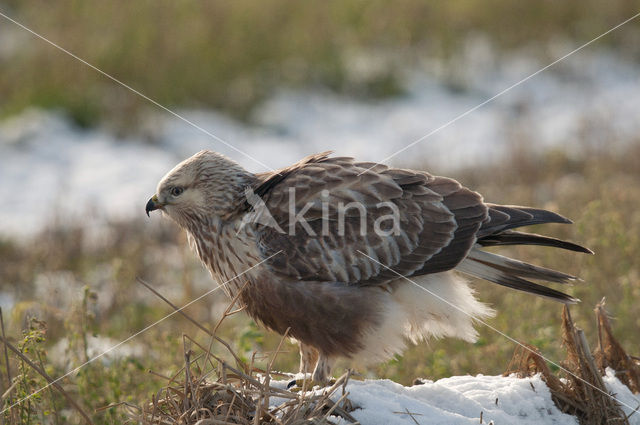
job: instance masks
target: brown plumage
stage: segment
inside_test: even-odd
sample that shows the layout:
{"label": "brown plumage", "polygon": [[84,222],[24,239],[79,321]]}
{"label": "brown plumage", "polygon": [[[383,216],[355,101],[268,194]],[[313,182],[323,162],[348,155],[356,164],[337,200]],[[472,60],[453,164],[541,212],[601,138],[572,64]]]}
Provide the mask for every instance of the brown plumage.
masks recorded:
{"label": "brown plumage", "polygon": [[280,334],[286,331],[301,344],[301,372],[313,372],[314,381],[326,381],[335,357],[355,357],[367,361],[380,361],[402,351],[407,338],[415,342],[433,336],[453,336],[473,341],[476,337],[472,319],[490,316],[492,311],[473,297],[473,292],[455,270],[513,288],[567,303],[577,302],[575,298],[527,279],[566,284],[575,277],[483,251],[482,246],[518,244],[542,245],[584,252],[590,250],[569,242],[511,229],[541,223],[570,223],[567,219],[546,210],[485,203],[480,195],[449,179],[414,170],[400,169],[322,153],[310,156],[289,167],[271,173],[251,174],[227,157],[205,150],[177,165],[159,183],[156,194],[147,205],[147,211],[161,209],[187,231],[201,260],[229,295],[233,295],[248,281],[240,297],[251,317]]}

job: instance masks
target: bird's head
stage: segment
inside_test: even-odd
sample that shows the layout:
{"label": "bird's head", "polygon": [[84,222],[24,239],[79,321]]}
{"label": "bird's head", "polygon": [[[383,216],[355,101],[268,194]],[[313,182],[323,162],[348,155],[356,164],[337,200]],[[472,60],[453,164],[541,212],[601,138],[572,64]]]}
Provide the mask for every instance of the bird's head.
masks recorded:
{"label": "bird's head", "polygon": [[146,211],[147,215],[154,210],[160,209],[180,225],[186,228],[198,221],[209,220],[216,217],[227,217],[236,209],[240,200],[244,195],[244,189],[254,182],[255,176],[244,169],[234,161],[216,152],[204,150],[181,162],[164,176],[159,183],[155,195],[146,203]]}

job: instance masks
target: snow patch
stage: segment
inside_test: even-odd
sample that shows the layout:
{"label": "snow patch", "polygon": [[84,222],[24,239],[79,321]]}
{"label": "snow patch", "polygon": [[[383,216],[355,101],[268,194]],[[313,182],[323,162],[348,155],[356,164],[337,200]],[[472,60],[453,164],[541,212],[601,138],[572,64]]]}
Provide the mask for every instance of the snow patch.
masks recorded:
{"label": "snow patch", "polygon": [[391,381],[385,380],[357,382],[352,380],[347,387],[352,404],[361,407],[350,414],[363,424],[371,425],[398,424],[418,424],[461,425],[480,424],[480,414],[485,425],[492,421],[496,424],[555,424],[578,425],[575,417],[561,413],[554,404],[548,389],[539,376],[522,379],[511,377],[477,375],[451,377],[410,387],[405,387]]}
{"label": "snow patch", "polygon": [[[422,384],[406,387],[389,380],[350,380],[346,387],[347,397],[355,408],[350,414],[363,425],[386,425],[390,424],[405,425],[464,425],[478,424],[543,425],[576,425],[580,422],[575,417],[561,412],[552,401],[550,391],[539,375],[526,378],[478,375],[474,376],[465,375],[446,378],[435,381],[427,381]],[[633,395],[626,386],[616,378],[614,370],[608,369],[604,379],[610,391],[620,401],[634,407],[640,405],[640,395]],[[634,414],[629,417],[629,424],[640,425],[640,415]],[[289,381],[275,381],[270,384],[283,389]],[[335,402],[343,395],[339,388],[331,397]],[[286,400],[275,398],[270,401],[273,407]],[[342,418],[331,417],[336,424],[346,424]],[[628,416],[632,409],[623,406],[623,410]]]}
{"label": "snow patch", "polygon": [[[436,75],[433,64],[407,73],[406,95],[385,101],[363,102],[324,92],[282,90],[258,108],[250,126],[211,111],[177,111],[188,119],[269,167],[276,168],[287,165],[308,154],[331,149],[340,155],[350,155],[366,161],[381,161],[415,141],[423,140],[392,159],[391,164],[428,165],[433,172],[445,173],[483,161],[498,161],[509,153],[515,140],[538,152],[553,147],[561,147],[576,155],[587,149],[611,149],[614,141],[635,140],[640,128],[637,112],[640,108],[640,81],[637,77],[637,65],[609,52],[580,52],[447,126],[442,126],[544,66],[525,55],[514,55],[503,60],[483,59],[471,54],[479,49],[470,48],[468,57],[456,68],[455,85],[451,81],[451,75]],[[96,224],[108,220],[142,217],[145,202],[153,193],[159,179],[178,162],[202,149],[213,149],[233,158],[253,172],[266,171],[262,165],[174,117],[159,112],[140,122],[140,131],[145,135],[122,139],[103,129],[85,130],[75,127],[61,114],[49,111],[30,110],[0,122],[0,236],[31,236],[51,222]],[[492,54],[484,48],[482,57]]]}

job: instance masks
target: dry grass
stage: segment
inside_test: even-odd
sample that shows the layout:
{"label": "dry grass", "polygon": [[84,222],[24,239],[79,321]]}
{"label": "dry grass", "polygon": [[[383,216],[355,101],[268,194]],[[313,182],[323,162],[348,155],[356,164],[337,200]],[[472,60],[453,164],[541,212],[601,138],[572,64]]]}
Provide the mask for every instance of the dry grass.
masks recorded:
{"label": "dry grass", "polygon": [[[166,378],[168,382],[149,402],[141,407],[125,404],[134,420],[147,425],[173,424],[198,425],[238,424],[273,424],[292,425],[315,424],[321,425],[334,423],[329,420],[331,415],[338,415],[350,423],[358,423],[348,412],[352,410],[345,388],[350,376],[349,372],[342,375],[331,387],[316,391],[307,391],[305,379],[302,390],[295,392],[271,385],[272,376],[292,377],[272,371],[274,361],[282,349],[287,333],[283,335],[277,348],[269,357],[266,371],[254,366],[255,353],[249,364],[241,360],[228,343],[215,335],[223,320],[243,310],[233,309],[244,286],[230,303],[213,331],[207,330],[205,326],[191,318],[144,282],[140,281],[155,294],[210,335],[209,347],[205,347],[187,335],[183,335],[184,367],[170,378]],[[214,354],[214,343],[222,344],[235,360],[235,365],[230,364],[222,358]],[[333,396],[338,398],[336,402],[332,401]]]}
{"label": "dry grass", "polygon": [[[198,345],[196,352],[187,347],[191,344],[185,344],[185,363],[183,369],[176,375],[168,379],[168,383],[147,404],[140,407],[128,406],[132,419],[145,424],[247,424],[331,424],[330,415],[339,415],[350,423],[357,423],[349,414],[350,406],[344,388],[349,378],[348,372],[341,376],[332,387],[315,392],[302,391],[293,392],[270,385],[271,374],[254,368],[247,372],[243,371],[241,367],[234,367],[210,354],[206,348]],[[337,402],[332,401],[331,396],[338,398]],[[192,343],[193,339],[185,338]]]}
{"label": "dry grass", "polygon": [[613,335],[603,301],[597,305],[595,310],[598,326],[598,331],[601,336],[599,345],[592,354],[582,330],[575,326],[567,306],[562,312],[562,335],[567,357],[563,364],[565,378],[561,379],[552,372],[536,347],[529,345],[525,348],[519,347],[514,354],[512,361],[505,375],[516,373],[520,378],[540,373],[551,392],[553,401],[561,411],[576,416],[582,425],[611,424],[629,424],[628,417],[621,409],[619,404],[609,392],[602,379],[607,366],[615,369],[616,375],[632,392],[637,393],[640,382],[640,362],[627,354],[622,348]]}
{"label": "dry grass", "polygon": [[[182,335],[184,365],[170,377],[149,370],[149,373],[167,382],[142,406],[127,402],[116,403],[97,409],[98,413],[116,407],[124,409],[130,421],[147,425],[176,424],[186,425],[261,424],[299,425],[308,424],[322,425],[333,424],[332,417],[338,416],[346,423],[358,423],[350,414],[354,409],[349,400],[346,386],[350,378],[350,372],[344,373],[330,387],[318,390],[308,389],[306,379],[300,392],[283,388],[282,382],[273,385],[272,378],[290,378],[294,375],[272,371],[274,363],[282,349],[287,335],[282,336],[276,350],[266,356],[268,366],[264,369],[255,366],[256,354],[247,362],[242,360],[229,344],[215,334],[223,321],[243,310],[236,307],[237,297],[230,302],[217,325],[211,330],[182,311],[144,281],[140,280],[143,285],[210,336],[208,347],[186,335]],[[598,346],[592,354],[582,330],[573,323],[568,307],[564,308],[562,315],[562,335],[567,357],[562,364],[564,377],[560,378],[552,372],[536,347],[527,344],[517,349],[505,375],[515,373],[521,378],[540,373],[551,392],[553,401],[562,412],[576,416],[582,425],[609,424],[629,424],[628,417],[606,387],[602,378],[607,367],[615,368],[617,377],[633,392],[637,393],[640,386],[640,360],[627,354],[614,336],[602,301],[594,308],[600,337]],[[5,347],[21,358],[33,370],[46,379],[69,403],[88,425],[94,423],[82,406],[75,402],[68,392],[42,369],[6,339],[4,332],[0,338]],[[221,345],[231,355],[232,363],[215,354],[215,344]],[[7,418],[11,424],[23,423],[13,408]]]}
{"label": "dry grass", "polygon": [[598,326],[599,343],[594,352],[595,361],[599,369],[602,371],[609,367],[616,371],[616,377],[620,380],[634,393],[640,393],[640,358],[628,355],[613,334],[607,313],[604,308],[604,300],[597,305],[595,310]]}
{"label": "dry grass", "polygon": [[[330,415],[338,415],[350,423],[358,423],[349,413],[353,408],[347,397],[345,388],[350,376],[349,372],[342,375],[330,388],[308,393],[307,388],[294,392],[270,385],[272,376],[291,376],[272,372],[271,367],[284,342],[285,334],[276,350],[269,358],[267,370],[261,370],[238,359],[229,346],[225,345],[236,360],[235,367],[213,353],[210,345],[207,349],[189,337],[184,336],[184,367],[170,378],[166,378],[168,382],[146,405],[139,407],[128,405],[132,419],[148,425],[165,424],[213,425],[224,424],[282,424],[291,425],[314,424],[331,424]],[[563,412],[576,416],[582,425],[609,424],[629,424],[628,417],[606,387],[602,378],[607,367],[615,368],[616,376],[636,394],[640,385],[640,361],[626,353],[614,336],[602,300],[595,309],[600,338],[598,346],[592,354],[582,330],[573,323],[568,307],[564,308],[562,315],[562,335],[567,357],[562,364],[566,377],[560,378],[552,373],[537,349],[531,345],[516,350],[506,375],[516,372],[521,378],[540,373],[550,390],[556,406]],[[232,300],[221,321],[239,310],[232,310],[236,300]],[[212,333],[211,343],[216,342]]]}

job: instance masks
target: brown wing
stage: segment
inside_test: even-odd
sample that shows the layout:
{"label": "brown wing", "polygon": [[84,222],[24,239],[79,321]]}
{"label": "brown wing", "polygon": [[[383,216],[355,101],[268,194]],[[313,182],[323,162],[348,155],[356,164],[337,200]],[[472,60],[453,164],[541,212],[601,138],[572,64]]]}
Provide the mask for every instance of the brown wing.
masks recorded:
{"label": "brown wing", "polygon": [[[257,225],[259,244],[265,258],[282,250],[267,263],[275,273],[298,280],[328,281],[362,285],[381,284],[397,278],[397,274],[381,266],[379,262],[403,275],[432,273],[453,268],[464,259],[476,240],[476,232],[487,219],[487,209],[480,195],[463,187],[456,181],[413,170],[396,169],[368,163],[358,163],[350,158],[328,158],[328,153],[311,156],[288,168],[260,176],[261,180],[254,190],[264,201],[268,210],[284,233],[273,227]],[[297,214],[303,214],[304,222],[290,219]],[[398,226],[393,228],[394,219]]]}

